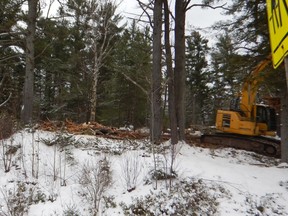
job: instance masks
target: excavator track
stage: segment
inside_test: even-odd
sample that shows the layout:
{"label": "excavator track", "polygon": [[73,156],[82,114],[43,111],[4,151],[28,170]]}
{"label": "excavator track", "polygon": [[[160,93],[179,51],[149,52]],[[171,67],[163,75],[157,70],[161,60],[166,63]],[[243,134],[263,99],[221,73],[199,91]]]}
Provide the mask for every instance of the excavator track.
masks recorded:
{"label": "excavator track", "polygon": [[200,142],[205,145],[205,143],[210,144],[214,144],[226,147],[229,147],[251,151],[261,154],[273,157],[280,158],[281,154],[281,141],[273,138],[265,137],[246,136],[234,134],[229,134],[215,133],[217,134],[202,135],[200,138]]}

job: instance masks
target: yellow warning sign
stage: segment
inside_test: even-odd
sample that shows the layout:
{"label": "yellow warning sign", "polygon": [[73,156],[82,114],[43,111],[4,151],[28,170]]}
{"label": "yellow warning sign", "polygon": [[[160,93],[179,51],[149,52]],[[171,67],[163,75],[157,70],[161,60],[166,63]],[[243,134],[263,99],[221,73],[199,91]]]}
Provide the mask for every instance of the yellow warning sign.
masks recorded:
{"label": "yellow warning sign", "polygon": [[274,68],[277,68],[282,62],[284,58],[284,57],[288,55],[288,0],[267,0],[267,8],[268,22],[270,38],[270,42],[272,55],[273,63]]}

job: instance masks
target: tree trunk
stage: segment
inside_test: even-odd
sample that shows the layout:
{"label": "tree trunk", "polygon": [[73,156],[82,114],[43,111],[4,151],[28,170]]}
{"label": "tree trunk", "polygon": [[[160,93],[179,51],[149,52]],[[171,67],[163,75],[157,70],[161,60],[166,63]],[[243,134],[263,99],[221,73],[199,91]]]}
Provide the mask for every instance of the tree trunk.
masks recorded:
{"label": "tree trunk", "polygon": [[90,118],[90,122],[92,122],[96,121],[96,117],[97,95],[98,80],[99,74],[99,68],[97,66],[93,66],[95,67],[92,75],[93,80],[92,83],[92,88],[91,103]]}
{"label": "tree trunk", "polygon": [[26,66],[25,75],[24,88],[23,105],[23,109],[21,115],[22,121],[25,125],[32,122],[33,108],[34,85],[34,69],[35,65],[34,60],[34,43],[36,27],[37,7],[38,0],[28,0],[28,15],[26,42]]}
{"label": "tree trunk", "polygon": [[196,113],[196,106],[195,95],[193,91],[191,98],[192,99],[191,108],[192,113],[191,116],[191,123],[194,125],[196,125],[196,118],[197,120]]}
{"label": "tree trunk", "polygon": [[284,162],[288,162],[288,133],[287,135],[288,127],[288,57],[285,57],[284,62],[285,62],[286,80],[286,87],[284,91],[283,97],[281,99],[281,161]]}
{"label": "tree trunk", "polygon": [[175,7],[175,70],[174,74],[175,78],[175,87],[176,105],[176,109],[177,121],[179,129],[179,140],[184,141],[185,139],[185,83],[186,74],[185,69],[185,12],[186,12],[183,0],[176,0]]}
{"label": "tree trunk", "polygon": [[164,6],[165,28],[164,33],[165,31],[165,40],[166,60],[168,84],[168,102],[169,118],[171,133],[171,143],[172,145],[177,144],[178,140],[177,125],[176,113],[175,100],[174,79],[174,73],[172,63],[172,57],[170,41],[170,30],[169,25],[170,27],[169,12],[168,2],[167,0],[163,0]]}
{"label": "tree trunk", "polygon": [[153,31],[153,62],[152,77],[151,100],[151,128],[150,132],[152,141],[157,143],[161,141],[162,123],[161,92],[162,88],[161,87],[162,76],[161,69],[161,56],[162,52],[161,45],[162,20],[162,0],[155,0],[154,7],[154,12],[153,10],[154,17],[153,24],[154,22]]}

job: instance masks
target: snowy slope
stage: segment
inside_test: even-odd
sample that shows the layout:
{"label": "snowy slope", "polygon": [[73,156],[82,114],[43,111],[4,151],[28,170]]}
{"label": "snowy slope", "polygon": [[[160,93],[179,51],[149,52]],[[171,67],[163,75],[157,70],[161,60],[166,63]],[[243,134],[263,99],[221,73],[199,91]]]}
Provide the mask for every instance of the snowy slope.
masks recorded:
{"label": "snowy slope", "polygon": [[[99,167],[100,161],[109,161],[109,172],[111,176],[108,187],[96,198],[100,198],[98,215],[138,215],[145,215],[149,212],[155,215],[176,215],[177,211],[181,215],[241,215],[288,215],[288,168],[277,160],[252,153],[233,149],[208,149],[181,144],[177,144],[177,154],[173,168],[178,177],[172,180],[171,188],[168,180],[155,181],[151,176],[155,161],[148,140],[133,141],[129,140],[111,140],[93,136],[75,135],[37,131],[22,130],[9,139],[0,141],[3,148],[0,151],[2,159],[0,166],[2,174],[0,178],[0,215],[12,215],[13,211],[27,212],[23,215],[35,216],[68,215],[92,215],[95,211],[90,194],[92,188],[83,177],[86,167]],[[171,155],[169,148],[156,154],[157,168],[165,171],[171,160]],[[4,172],[4,158],[7,166],[11,154],[11,166],[10,171]],[[17,151],[10,154],[5,154],[12,146],[16,146]],[[88,174],[92,175],[94,171],[90,170]],[[94,180],[99,177],[98,173]]]}

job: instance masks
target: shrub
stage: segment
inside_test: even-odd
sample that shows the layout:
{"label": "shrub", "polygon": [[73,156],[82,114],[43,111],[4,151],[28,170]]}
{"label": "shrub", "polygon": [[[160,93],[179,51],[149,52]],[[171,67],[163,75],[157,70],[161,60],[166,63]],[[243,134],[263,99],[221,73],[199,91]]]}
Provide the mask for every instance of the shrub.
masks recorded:
{"label": "shrub", "polygon": [[30,205],[39,203],[40,202],[44,202],[46,201],[46,197],[44,193],[43,193],[39,190],[36,191],[37,187],[35,187],[35,185],[29,183],[23,182],[17,182],[17,184],[12,188],[2,188],[1,192],[3,197],[3,202],[0,203],[4,204],[4,208],[0,211],[0,215],[11,216],[23,216],[28,210]]}
{"label": "shrub", "polygon": [[223,187],[216,185],[210,185],[201,180],[187,179],[189,180],[184,180],[175,182],[170,191],[166,190],[156,191],[152,191],[147,195],[143,197],[135,198],[131,204],[127,205],[124,203],[119,204],[123,210],[125,215],[169,215],[213,215],[217,213],[218,203],[217,199],[224,196],[230,196]]}
{"label": "shrub", "polygon": [[63,212],[63,216],[80,216],[80,213],[76,206],[77,205],[69,205],[68,207],[67,205]]}
{"label": "shrub", "polygon": [[103,197],[104,193],[111,182],[112,177],[110,168],[110,164],[109,160],[105,157],[104,158],[99,160],[95,163],[86,163],[82,168],[82,172],[80,178],[80,184],[82,184],[83,185],[82,190],[82,195],[87,197],[91,204],[91,210],[93,215],[97,215],[99,211],[100,204],[101,200]]}
{"label": "shrub", "polygon": [[127,191],[130,192],[136,189],[136,185],[137,185],[139,178],[140,173],[141,175],[141,170],[142,166],[140,158],[137,151],[133,153],[128,153],[123,157],[121,165],[121,169],[123,180],[125,184],[126,188]]}

